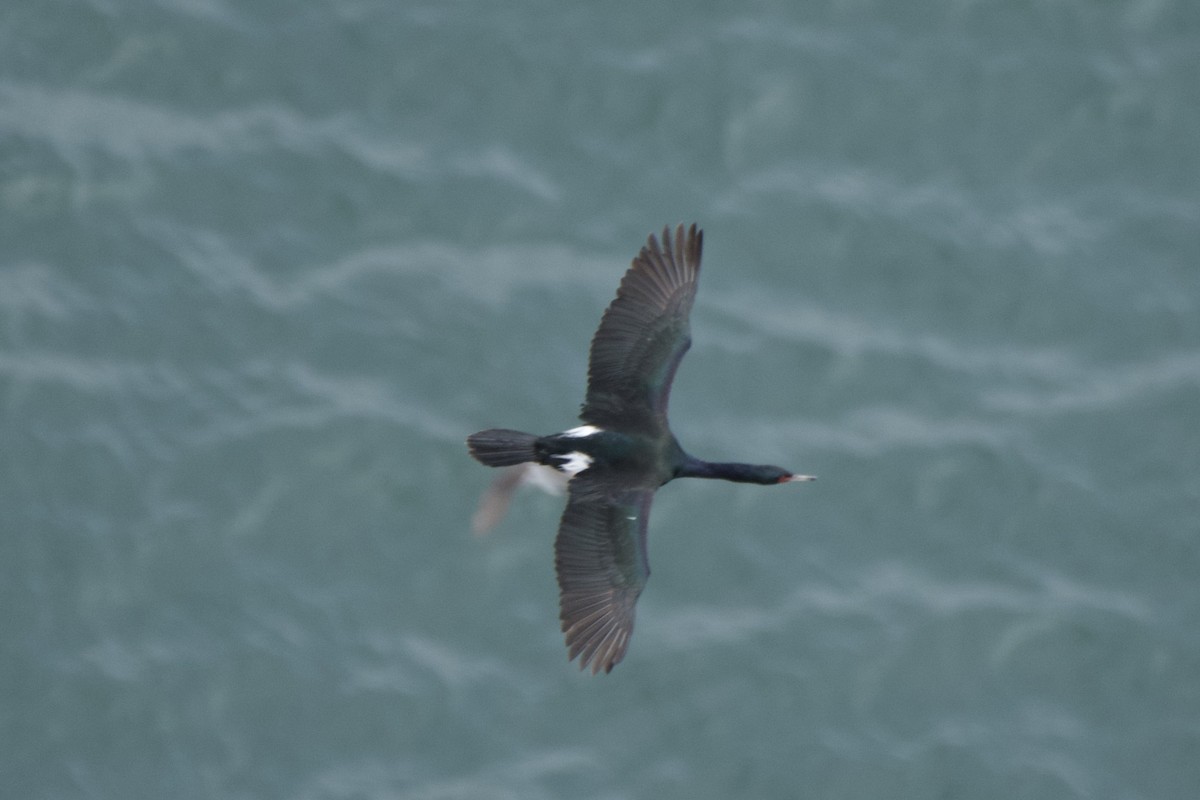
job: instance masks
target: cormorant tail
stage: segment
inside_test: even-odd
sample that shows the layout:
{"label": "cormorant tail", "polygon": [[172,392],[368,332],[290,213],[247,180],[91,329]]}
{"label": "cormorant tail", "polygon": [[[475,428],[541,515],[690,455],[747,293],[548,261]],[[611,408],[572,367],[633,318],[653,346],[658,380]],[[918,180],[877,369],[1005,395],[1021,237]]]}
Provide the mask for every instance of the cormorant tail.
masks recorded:
{"label": "cormorant tail", "polygon": [[472,456],[482,464],[493,467],[501,467],[514,465],[536,460],[535,445],[539,437],[533,434],[507,429],[490,429],[470,435],[467,439],[467,444]]}

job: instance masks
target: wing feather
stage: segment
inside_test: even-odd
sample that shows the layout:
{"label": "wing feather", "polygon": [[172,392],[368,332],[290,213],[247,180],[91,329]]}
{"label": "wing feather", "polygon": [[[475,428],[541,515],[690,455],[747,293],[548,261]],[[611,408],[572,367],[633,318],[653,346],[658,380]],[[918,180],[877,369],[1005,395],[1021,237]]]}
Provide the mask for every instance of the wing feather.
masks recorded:
{"label": "wing feather", "polygon": [[646,528],[654,490],[607,488],[579,476],[570,483],[570,498],[563,515],[555,545],[557,575],[560,588],[560,617],[570,660],[578,657],[581,669],[591,667],[593,674],[603,669],[606,673],[624,657],[634,623],[635,606],[649,573],[646,551]]}
{"label": "wing feather", "polygon": [[665,227],[660,241],[652,234],[623,278],[615,299],[610,304],[591,343],[588,390],[581,414],[582,420],[598,426],[653,432],[665,429],[670,387],[679,363],[691,344],[689,316],[695,298],[701,258],[703,234],[694,224],[688,229],[678,225],[673,237]]}

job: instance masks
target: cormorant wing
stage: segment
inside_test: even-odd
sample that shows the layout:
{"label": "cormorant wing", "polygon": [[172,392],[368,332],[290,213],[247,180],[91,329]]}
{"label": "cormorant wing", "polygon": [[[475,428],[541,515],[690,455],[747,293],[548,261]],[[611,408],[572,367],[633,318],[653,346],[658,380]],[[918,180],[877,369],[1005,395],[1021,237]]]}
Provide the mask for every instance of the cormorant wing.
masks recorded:
{"label": "cormorant wing", "polygon": [[592,672],[608,671],[623,658],[633,629],[636,602],[649,574],[646,546],[646,530],[654,489],[612,487],[605,482],[579,475],[569,483],[569,499],[561,521],[555,544],[555,561],[560,593],[560,617],[570,660],[580,657],[580,669],[591,666]]}
{"label": "cormorant wing", "polygon": [[591,344],[587,393],[580,417],[586,422],[599,427],[653,433],[665,429],[669,391],[678,365],[691,343],[688,318],[695,297],[702,250],[702,234],[693,223],[689,231],[678,225],[672,241],[668,228],[663,228],[662,247],[652,234],[622,279],[615,299],[609,304]]}

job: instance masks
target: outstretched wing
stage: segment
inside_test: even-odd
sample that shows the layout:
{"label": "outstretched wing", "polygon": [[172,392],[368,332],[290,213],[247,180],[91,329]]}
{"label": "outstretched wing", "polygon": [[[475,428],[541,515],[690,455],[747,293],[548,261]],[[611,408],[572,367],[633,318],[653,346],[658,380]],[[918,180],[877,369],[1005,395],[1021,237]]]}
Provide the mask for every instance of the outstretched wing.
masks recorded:
{"label": "outstretched wing", "polygon": [[603,428],[617,426],[624,430],[657,431],[665,428],[670,387],[679,363],[691,342],[688,318],[695,296],[702,252],[702,234],[693,223],[689,231],[678,225],[673,238],[664,227],[661,246],[652,234],[622,279],[616,298],[609,304],[591,344],[587,395],[580,415],[583,421]]}
{"label": "outstretched wing", "polygon": [[633,629],[635,606],[649,573],[646,551],[646,527],[654,492],[650,489],[613,489],[579,475],[569,483],[570,497],[562,518],[555,545],[557,575],[560,588],[560,617],[570,660],[580,657],[580,669],[591,666],[592,672],[608,671],[623,658]]}

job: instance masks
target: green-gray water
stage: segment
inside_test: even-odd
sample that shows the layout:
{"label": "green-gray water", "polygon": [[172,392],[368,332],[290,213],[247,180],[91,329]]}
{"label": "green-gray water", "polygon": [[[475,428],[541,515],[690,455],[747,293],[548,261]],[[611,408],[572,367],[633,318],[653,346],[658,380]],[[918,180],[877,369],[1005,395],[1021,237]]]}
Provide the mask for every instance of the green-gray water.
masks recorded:
{"label": "green-gray water", "polygon": [[[17,1],[0,10],[0,796],[15,798],[514,798],[1185,799],[1200,793],[1200,5],[1190,1],[604,3],[164,0]],[[649,231],[694,219],[706,230],[705,267],[693,320],[695,343],[677,378],[671,415],[684,446],[702,458],[763,461],[821,475],[817,484],[776,488],[679,481],[660,492],[651,521],[650,578],[629,655],[611,675],[593,678],[568,665],[559,630],[551,545],[562,500],[526,491],[488,538],[471,537],[470,514],[492,474],[466,456],[464,435],[496,424],[548,432],[575,425],[589,339],[627,264]]]}

